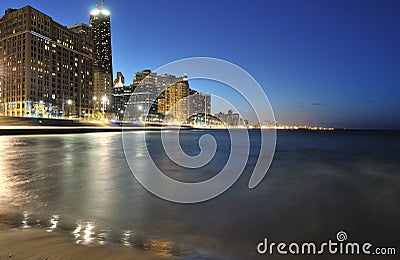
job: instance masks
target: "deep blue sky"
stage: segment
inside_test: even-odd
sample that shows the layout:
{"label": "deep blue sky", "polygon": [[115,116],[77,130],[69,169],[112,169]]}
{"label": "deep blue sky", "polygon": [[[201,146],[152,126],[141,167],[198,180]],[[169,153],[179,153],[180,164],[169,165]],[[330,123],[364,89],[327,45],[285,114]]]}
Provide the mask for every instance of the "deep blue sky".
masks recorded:
{"label": "deep blue sky", "polygon": [[[127,1],[119,0],[105,0],[106,7],[111,11],[114,71],[122,71],[130,83],[136,71],[148,68],[155,69],[165,64],[179,59],[196,56],[207,56],[219,58],[232,62],[248,71],[262,86],[269,98],[278,121],[282,123],[313,124],[328,126],[354,128],[400,128],[400,1],[351,1],[347,0],[327,1],[284,1],[178,0]],[[0,1],[0,12],[9,7],[18,8],[28,4],[51,16],[55,20],[65,25],[88,21],[90,11],[95,5],[95,0],[71,0],[67,1],[39,0]],[[212,92],[211,88],[204,87],[205,91]]]}

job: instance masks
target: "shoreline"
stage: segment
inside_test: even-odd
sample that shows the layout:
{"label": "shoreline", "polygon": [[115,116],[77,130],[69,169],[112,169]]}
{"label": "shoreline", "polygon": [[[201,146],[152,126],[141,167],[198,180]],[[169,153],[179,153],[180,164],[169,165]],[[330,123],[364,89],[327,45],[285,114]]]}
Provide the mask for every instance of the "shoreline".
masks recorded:
{"label": "shoreline", "polygon": [[103,133],[121,133],[125,132],[148,131],[177,130],[181,131],[182,130],[186,131],[195,130],[205,131],[212,130],[234,130],[238,129],[250,131],[269,131],[273,130],[278,131],[291,131],[295,132],[299,131],[316,132],[381,132],[391,132],[398,133],[400,130],[368,129],[338,129],[326,131],[324,130],[292,129],[263,129],[227,128],[200,128],[184,126],[180,127],[176,126],[147,126],[143,127],[137,126],[138,127],[104,126],[0,126],[0,136],[37,135],[46,135],[69,134]]}
{"label": "shoreline", "polygon": [[170,127],[98,127],[70,126],[15,126],[0,126],[0,136],[17,135],[40,135],[63,134],[76,134],[93,133],[114,132],[118,132],[122,133],[124,131],[150,131],[171,130],[177,129],[182,130],[190,130],[190,128],[182,128],[182,129]]}
{"label": "shoreline", "polygon": [[74,243],[73,239],[57,232],[48,232],[44,230],[36,229],[30,229],[24,230],[13,228],[0,223],[0,259],[87,259],[168,259],[169,257],[160,255],[153,252],[142,250],[132,247],[126,247],[117,244],[95,245],[86,245]]}

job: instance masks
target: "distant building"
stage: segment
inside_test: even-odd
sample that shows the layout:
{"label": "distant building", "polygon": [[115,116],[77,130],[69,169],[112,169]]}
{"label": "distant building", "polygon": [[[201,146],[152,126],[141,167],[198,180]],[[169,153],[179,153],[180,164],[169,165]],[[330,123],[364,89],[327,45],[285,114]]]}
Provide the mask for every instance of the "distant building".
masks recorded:
{"label": "distant building", "polygon": [[104,0],[103,0],[100,8],[96,0],[96,8],[90,14],[90,25],[92,32],[91,31],[94,47],[93,55],[94,57],[94,94],[95,100],[101,100],[101,109],[110,110],[113,88],[112,84],[113,80],[112,56],[111,39],[110,12],[104,8]]}
{"label": "distant building", "polygon": [[181,81],[179,81],[170,85],[167,84],[164,89],[159,87],[159,89],[163,90],[158,100],[158,112],[167,116],[173,121],[183,122],[187,120],[188,116],[188,106],[186,97],[188,97],[190,92],[189,84],[188,80],[186,76],[184,76]]}
{"label": "distant building", "polygon": [[[137,120],[142,121],[159,122],[165,119],[166,121],[185,122],[194,113],[198,114],[206,112],[210,114],[211,108],[211,97],[209,94],[199,93],[190,89],[187,76],[177,77],[173,75],[165,74],[159,76],[150,70],[144,70],[140,72],[136,72],[133,82],[133,92],[128,101],[125,101],[125,111],[127,109],[126,120]],[[117,78],[114,85],[114,90],[115,102],[119,104],[118,107],[122,107],[122,103],[116,100],[121,100],[123,84],[117,82],[121,81]]]}
{"label": "distant building", "polygon": [[179,77],[177,77],[173,75],[168,74],[165,74],[157,76],[157,93],[158,95],[162,95],[164,90],[169,86],[173,85],[175,83],[180,82],[185,80],[185,76]]}
{"label": "distant building", "polygon": [[117,77],[114,81],[114,86],[118,84],[122,84],[123,86],[125,83],[125,78],[122,73],[123,72],[117,72]]}
{"label": "distant building", "polygon": [[186,122],[195,126],[216,127],[224,127],[226,126],[220,119],[215,116],[210,114],[199,113],[189,117]]}
{"label": "distant building", "polygon": [[47,117],[70,116],[87,117],[93,114],[93,79],[93,42],[85,33],[80,33],[74,29],[70,29],[56,22],[49,16],[29,6],[19,9],[7,9],[4,16],[0,20],[0,98],[0,114],[11,116],[26,116]]}
{"label": "distant building", "polygon": [[240,124],[240,115],[237,113],[233,113],[232,115],[231,122],[231,126],[238,127]]}
{"label": "distant building", "polygon": [[134,89],[133,85],[126,86],[125,84],[125,80],[123,75],[121,72],[117,72],[117,77],[114,81],[114,84],[112,98],[112,112],[115,113],[116,117],[120,120],[122,120],[124,116],[124,113],[128,104],[129,98],[130,98],[132,94]]}
{"label": "distant building", "polygon": [[145,70],[138,72],[135,73],[135,78],[134,76],[133,83],[134,87],[136,87],[148,76],[156,77],[156,74],[152,74],[151,70],[147,69]]}
{"label": "distant building", "polygon": [[198,114],[210,114],[211,112],[211,95],[209,94],[204,93],[200,93],[194,90],[191,90],[190,95],[188,98],[188,116],[190,116]]}
{"label": "distant building", "polygon": [[244,122],[246,121],[241,118],[239,113],[234,113],[233,110],[229,109],[227,113],[227,114],[220,112],[219,113],[215,115],[220,121],[224,123],[225,126],[230,127],[240,127],[245,125],[246,123]]}
{"label": "distant building", "polygon": [[129,107],[130,113],[129,117],[132,119],[137,119],[143,121],[148,120],[148,115],[157,113],[157,85],[156,87],[157,74],[152,72],[149,70],[145,70],[140,72],[136,72],[132,85],[132,93],[126,102],[126,107],[130,106]]}
{"label": "distant building", "polygon": [[135,106],[139,108],[145,116],[149,113],[153,113],[157,111],[156,103],[157,95],[156,79],[157,73],[147,71],[141,72],[137,72],[135,76],[134,83],[135,88],[132,96],[130,102]]}

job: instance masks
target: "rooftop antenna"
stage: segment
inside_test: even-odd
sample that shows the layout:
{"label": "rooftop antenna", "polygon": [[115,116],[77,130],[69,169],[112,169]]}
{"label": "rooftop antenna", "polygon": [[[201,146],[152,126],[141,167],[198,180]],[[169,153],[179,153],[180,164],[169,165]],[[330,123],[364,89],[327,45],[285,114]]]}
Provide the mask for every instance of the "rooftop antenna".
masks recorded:
{"label": "rooftop antenna", "polygon": [[102,9],[104,9],[104,0],[102,0]]}
{"label": "rooftop antenna", "polygon": [[96,0],[96,7],[98,10],[98,0]]}

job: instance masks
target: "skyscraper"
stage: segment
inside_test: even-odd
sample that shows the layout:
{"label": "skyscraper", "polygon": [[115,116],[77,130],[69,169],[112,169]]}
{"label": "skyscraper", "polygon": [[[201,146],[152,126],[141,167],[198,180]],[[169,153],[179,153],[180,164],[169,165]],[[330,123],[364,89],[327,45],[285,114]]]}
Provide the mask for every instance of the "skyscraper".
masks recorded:
{"label": "skyscraper", "polygon": [[104,8],[104,0],[103,0],[101,8],[96,0],[96,9],[93,10],[90,15],[90,25],[92,29],[92,36],[94,48],[93,52],[94,58],[94,98],[102,101],[102,107],[110,111],[111,105],[110,105],[113,88],[112,84],[113,82],[112,54],[111,41],[110,12]]}

